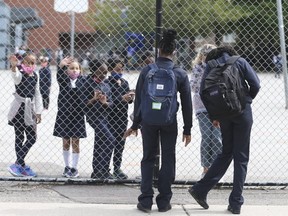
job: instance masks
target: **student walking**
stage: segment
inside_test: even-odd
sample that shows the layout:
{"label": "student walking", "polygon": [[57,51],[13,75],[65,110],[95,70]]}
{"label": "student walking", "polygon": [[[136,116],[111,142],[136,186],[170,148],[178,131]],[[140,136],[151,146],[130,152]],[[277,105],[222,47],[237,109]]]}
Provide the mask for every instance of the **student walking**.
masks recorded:
{"label": "student walking", "polygon": [[51,82],[51,71],[49,67],[49,59],[48,57],[40,56],[39,59],[41,67],[39,71],[40,85],[40,91],[43,101],[43,105],[44,109],[48,110],[50,101],[49,96],[50,98]]}
{"label": "student walking", "polygon": [[[65,166],[62,176],[70,178],[75,178],[79,176],[79,173],[77,168],[79,159],[80,149],[80,138],[86,138],[86,130],[83,106],[81,98],[82,93],[81,88],[86,79],[82,74],[81,66],[79,62],[72,58],[66,57],[60,62],[59,69],[57,72],[57,80],[59,87],[58,104],[58,108],[54,130],[53,135],[62,138],[63,146],[63,155]],[[72,163],[70,166],[70,148],[72,145]]]}
{"label": "student walking", "polygon": [[[153,196],[154,192],[152,187],[153,179],[153,169],[159,144],[159,137],[160,135],[161,155],[161,168],[159,172],[158,189],[159,193],[156,198],[157,207],[159,212],[165,212],[171,209],[170,201],[172,197],[171,185],[175,178],[175,149],[178,132],[177,121],[176,115],[179,105],[177,101],[177,90],[180,94],[184,124],[183,139],[185,146],[189,144],[191,140],[192,116],[192,110],[191,93],[188,76],[186,72],[180,68],[175,66],[172,60],[176,49],[176,30],[169,29],[163,33],[163,37],[159,43],[159,56],[156,61],[156,64],[150,64],[142,69],[137,82],[134,106],[134,112],[133,125],[124,133],[124,138],[132,134],[137,134],[140,123],[142,127],[141,131],[143,140],[143,157],[141,163],[141,194],[138,198],[138,202],[137,208],[141,211],[150,212],[153,204]],[[149,101],[153,98],[154,92],[161,96],[163,100],[159,101]],[[158,120],[164,123],[150,123]],[[160,77],[156,74],[164,75]],[[149,95],[152,97],[147,97]]]}
{"label": "student walking", "polygon": [[[222,151],[215,160],[204,177],[188,190],[192,196],[203,208],[207,209],[209,208],[206,199],[208,193],[220,180],[226,172],[232,160],[233,160],[234,164],[233,188],[230,194],[229,199],[228,211],[234,214],[240,214],[244,199],[242,195],[244,183],[246,178],[248,161],[249,161],[250,135],[253,122],[251,103],[258,93],[260,88],[260,82],[256,73],[246,60],[240,57],[236,60],[235,65],[240,73],[242,73],[242,85],[246,90],[246,105],[244,111],[240,114],[236,116],[219,119],[212,119],[215,126],[220,126],[222,135],[222,142],[223,146]],[[209,74],[210,70],[209,60],[214,64],[225,64],[231,57],[236,55],[236,53],[231,47],[225,46],[211,50],[207,56],[206,59],[207,66],[202,80],[200,93],[203,88],[205,78]]]}
{"label": "student walking", "polygon": [[206,174],[213,161],[216,159],[217,155],[221,152],[222,144],[221,132],[219,127],[215,127],[212,123],[210,119],[207,111],[202,101],[199,93],[200,91],[200,86],[202,78],[206,65],[205,60],[207,55],[211,50],[216,48],[216,46],[209,44],[205,44],[200,50],[192,64],[192,71],[190,83],[191,85],[191,89],[193,93],[193,109],[199,122],[199,126],[201,134],[201,143],[200,148],[201,166],[203,167],[203,171],[201,175],[201,179]]}
{"label": "student walking", "polygon": [[[8,170],[13,176],[20,177],[26,176],[31,177],[35,177],[37,174],[25,163],[25,159],[31,148],[35,144],[37,136],[36,131],[36,124],[41,123],[41,114],[43,107],[39,86],[39,76],[35,73],[36,65],[36,55],[32,52],[26,51],[21,57],[22,60],[20,65],[17,65],[18,61],[16,56],[12,56],[9,58],[11,67],[11,73],[16,91],[14,94],[14,99],[11,105],[8,115],[8,124],[14,127],[15,135],[15,142],[16,162],[8,167]],[[26,137],[26,141],[24,142],[25,139],[24,134]]]}

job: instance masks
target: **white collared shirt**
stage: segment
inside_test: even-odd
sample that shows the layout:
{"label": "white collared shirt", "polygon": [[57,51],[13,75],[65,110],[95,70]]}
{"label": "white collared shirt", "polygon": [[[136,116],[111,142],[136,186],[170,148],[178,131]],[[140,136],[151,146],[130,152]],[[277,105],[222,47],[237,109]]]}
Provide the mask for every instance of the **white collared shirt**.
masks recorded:
{"label": "white collared shirt", "polygon": [[77,87],[76,84],[77,78],[74,80],[70,79],[71,86],[72,88],[76,88]]}

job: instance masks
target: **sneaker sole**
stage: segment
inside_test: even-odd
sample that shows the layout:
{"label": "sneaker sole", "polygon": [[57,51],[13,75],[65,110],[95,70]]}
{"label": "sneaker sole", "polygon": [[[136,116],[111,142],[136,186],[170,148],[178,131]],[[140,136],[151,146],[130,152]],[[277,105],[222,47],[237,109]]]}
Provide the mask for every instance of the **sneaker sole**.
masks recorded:
{"label": "sneaker sole", "polygon": [[121,180],[127,180],[129,178],[127,177],[121,177],[114,175],[113,174],[114,179]]}
{"label": "sneaker sole", "polygon": [[79,176],[79,174],[78,174],[74,176],[70,176],[70,178],[78,178]]}
{"label": "sneaker sole", "polygon": [[37,174],[33,175],[23,175],[23,177],[29,177],[34,178],[32,177],[37,177]]}
{"label": "sneaker sole", "polygon": [[68,178],[78,178],[79,176],[79,174],[75,175],[76,176],[65,174],[67,175],[62,176]]}
{"label": "sneaker sole", "polygon": [[[66,173],[65,175],[63,172],[62,177],[67,177],[68,179],[68,174]],[[69,177],[70,177],[70,176],[69,175]]]}
{"label": "sneaker sole", "polygon": [[8,171],[11,172],[9,173],[15,177],[21,177],[25,176],[21,174],[21,175],[16,174],[18,173],[13,172],[13,170],[9,167],[8,166]]}

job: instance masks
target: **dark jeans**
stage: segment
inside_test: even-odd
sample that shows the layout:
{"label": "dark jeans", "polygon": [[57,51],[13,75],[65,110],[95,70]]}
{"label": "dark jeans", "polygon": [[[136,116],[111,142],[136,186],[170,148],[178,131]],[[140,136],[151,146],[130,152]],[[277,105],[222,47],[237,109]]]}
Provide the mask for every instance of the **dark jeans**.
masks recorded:
{"label": "dark jeans", "polygon": [[[20,124],[16,124],[14,125],[15,135],[15,149],[17,160],[16,158],[16,163],[20,164],[21,166],[25,166],[25,162],[24,160],[29,151],[34,144],[35,144],[37,136],[36,135],[36,127],[34,126],[27,126]],[[24,132],[26,135],[26,140],[24,144],[24,141]]]}
{"label": "dark jeans", "polygon": [[152,187],[153,179],[153,170],[159,144],[159,136],[160,134],[161,157],[161,167],[159,173],[158,188],[159,194],[156,199],[157,204],[158,208],[165,208],[170,202],[172,195],[171,186],[175,178],[175,148],[178,131],[176,120],[173,124],[166,126],[158,126],[148,125],[144,123],[142,125],[143,149],[143,157],[141,163],[141,173],[142,177],[141,184],[141,194],[138,198],[139,202],[144,206],[150,208],[154,202],[152,201],[154,192]]}
{"label": "dark jeans", "polygon": [[231,119],[225,120],[220,121],[222,137],[222,142],[223,146],[222,151],[215,160],[205,176],[198,182],[193,186],[194,191],[204,198],[211,189],[212,187],[216,185],[226,172],[232,160],[234,160],[234,167],[233,188],[229,198],[229,205],[235,208],[240,208],[244,201],[244,199],[242,195],[244,183],[246,178],[248,161],[249,161],[250,136],[253,120],[251,106],[250,104],[247,104],[243,114],[240,115]]}
{"label": "dark jeans", "polygon": [[123,151],[124,151],[125,140],[123,140],[123,135],[127,128],[127,125],[128,121],[126,115],[124,120],[120,118],[116,120],[112,121],[110,121],[110,130],[115,139],[115,142],[113,156],[113,162],[114,170],[119,170],[121,167]]}
{"label": "dark jeans", "polygon": [[106,119],[96,119],[91,125],[90,123],[91,126],[94,130],[94,143],[93,158],[92,165],[93,171],[94,173],[99,172],[109,172],[109,166],[114,146],[115,140],[108,127],[108,123]]}

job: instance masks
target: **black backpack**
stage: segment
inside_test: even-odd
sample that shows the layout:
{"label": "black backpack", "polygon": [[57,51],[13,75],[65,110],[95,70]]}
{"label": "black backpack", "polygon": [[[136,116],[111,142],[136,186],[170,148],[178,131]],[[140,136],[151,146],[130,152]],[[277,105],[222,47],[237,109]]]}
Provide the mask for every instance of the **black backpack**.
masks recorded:
{"label": "black backpack", "polygon": [[177,97],[177,86],[176,77],[173,71],[173,68],[166,69],[160,68],[154,63],[149,65],[151,68],[146,76],[142,92],[142,98],[140,107],[142,119],[145,123],[152,125],[168,125],[172,123],[175,119],[178,108]]}
{"label": "black backpack", "polygon": [[211,60],[206,63],[210,66],[210,71],[207,76],[203,81],[202,88],[200,95],[204,105],[206,108],[209,115],[210,119],[215,120],[219,120],[227,118],[236,116],[242,113],[245,108],[246,102],[246,96],[247,88],[248,87],[244,86],[243,75],[241,71],[239,71],[235,63],[240,56],[231,56],[224,64],[220,64],[215,60]]}

